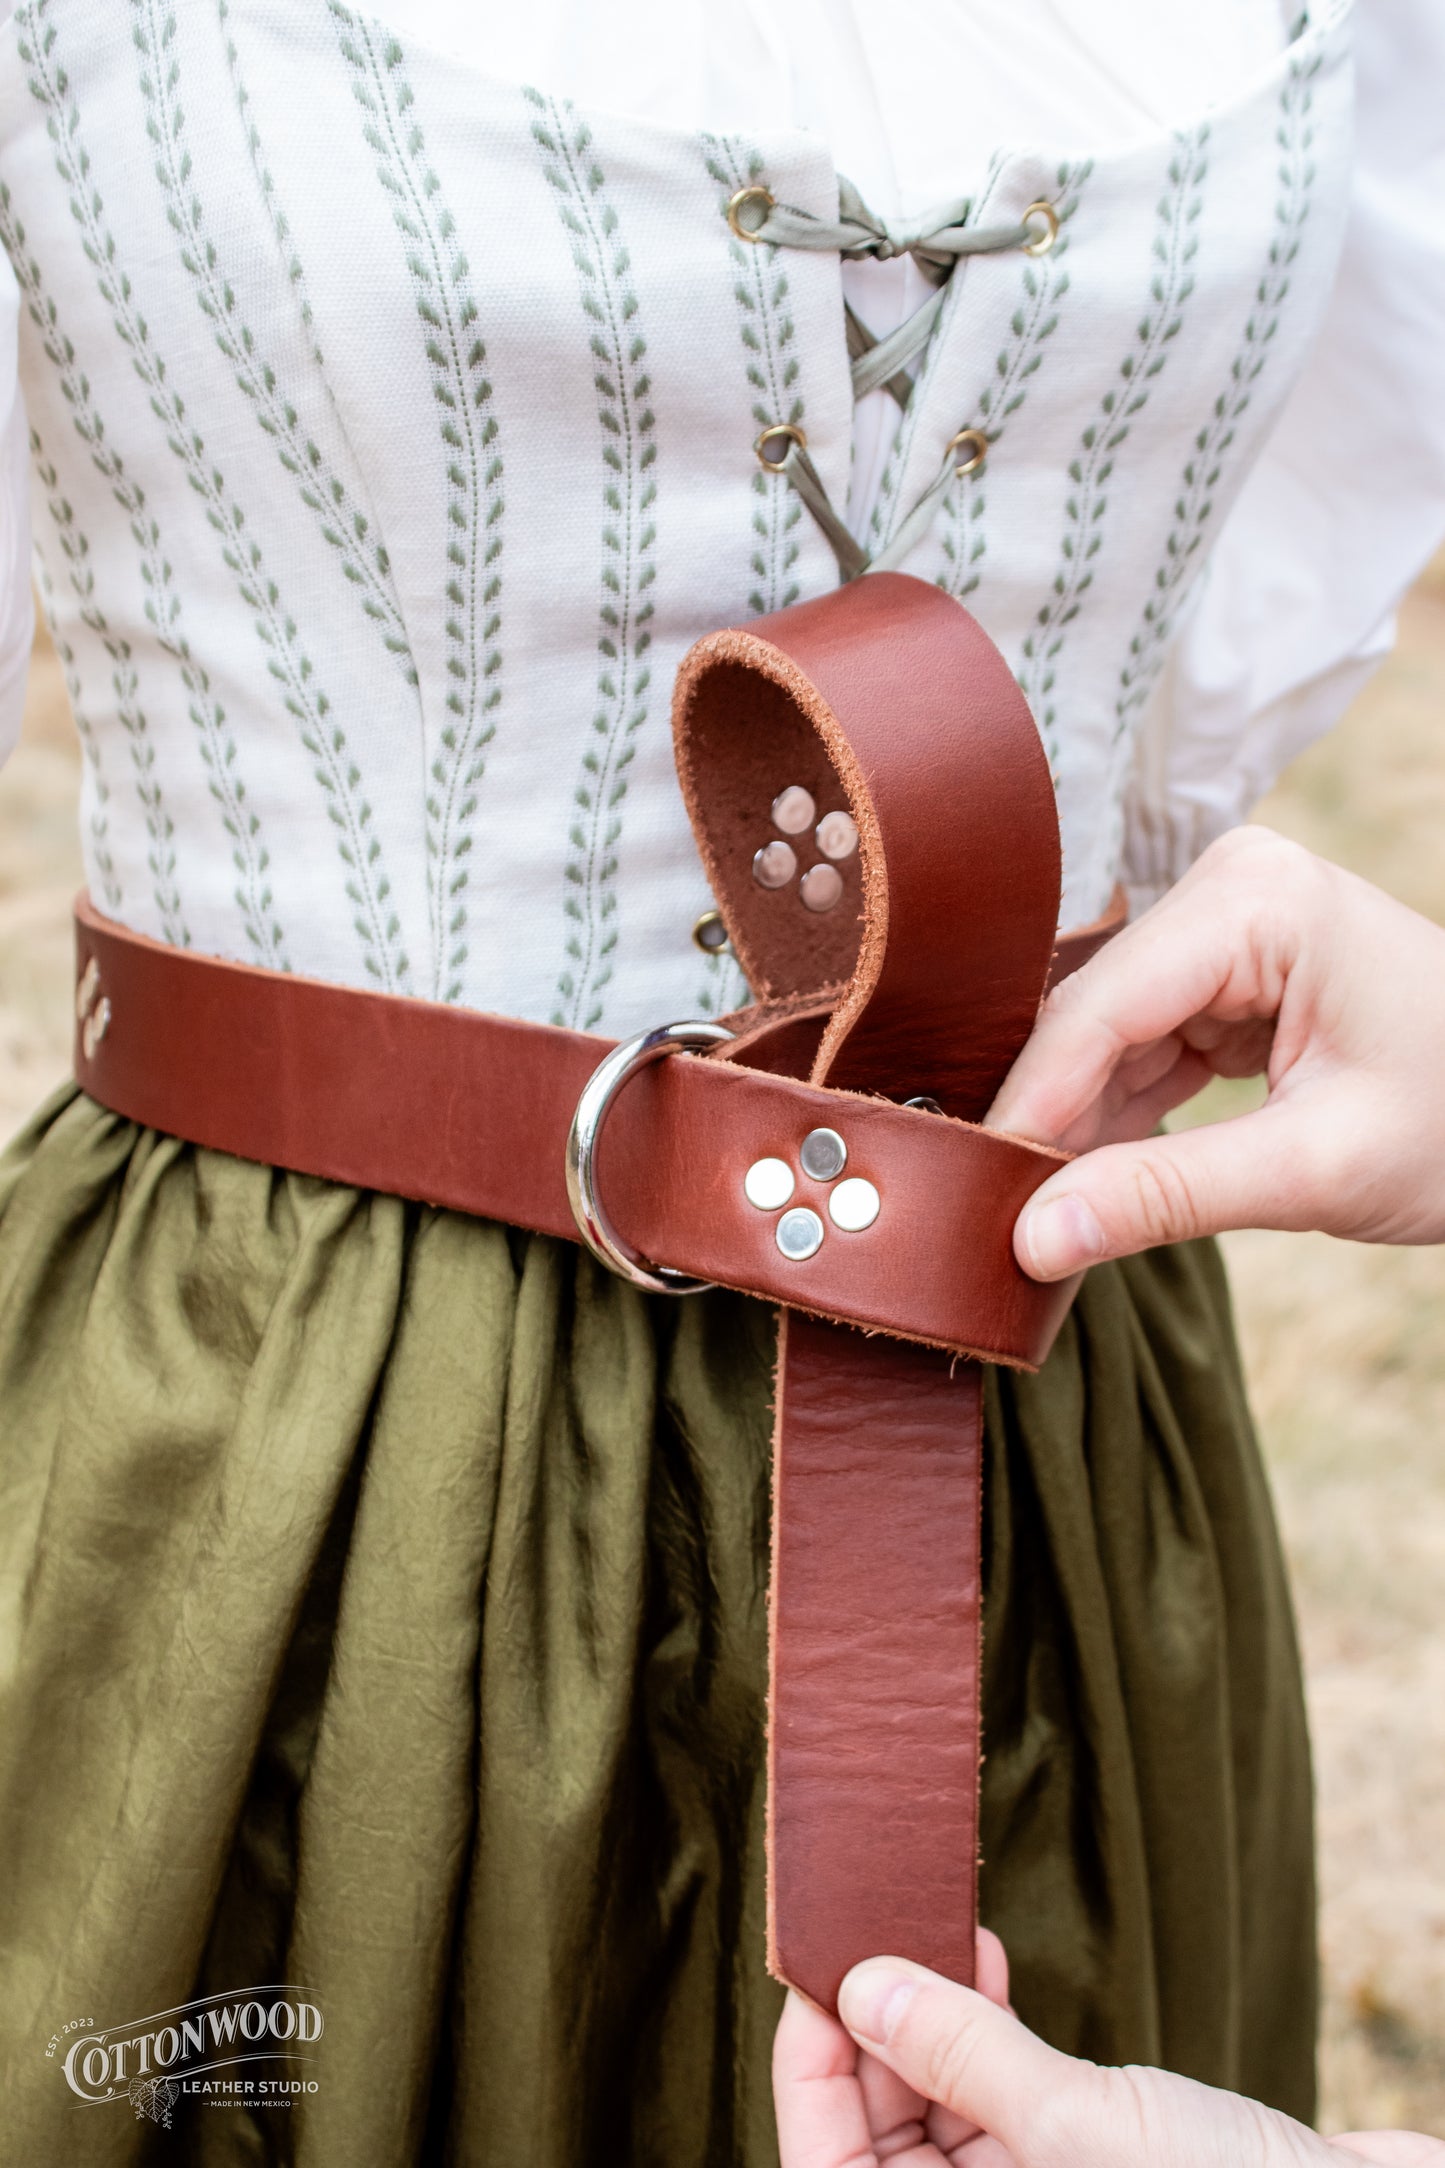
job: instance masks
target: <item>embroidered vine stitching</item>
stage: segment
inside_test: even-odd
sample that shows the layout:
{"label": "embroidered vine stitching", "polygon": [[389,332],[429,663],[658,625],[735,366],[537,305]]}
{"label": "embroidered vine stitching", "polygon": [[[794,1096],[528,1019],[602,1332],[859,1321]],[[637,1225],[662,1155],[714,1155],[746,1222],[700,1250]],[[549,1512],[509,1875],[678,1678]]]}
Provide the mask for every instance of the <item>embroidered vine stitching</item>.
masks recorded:
{"label": "embroidered vine stitching", "polygon": [[1317,46],[1292,60],[1280,97],[1278,195],[1265,264],[1224,386],[1197,433],[1182,472],[1164,553],[1120,671],[1115,708],[1114,744],[1115,776],[1132,734],[1132,728],[1161,669],[1188,577],[1196,567],[1237,430],[1270,355],[1309,214],[1316,172],[1313,156],[1313,85],[1324,56]]}
{"label": "embroidered vine stitching", "polygon": [[[103,770],[99,743],[89,715],[77,661],[58,621],[52,576],[36,550],[36,569],[42,609],[64,676],[71,710],[92,782],[92,803],[88,825],[90,837],[89,862],[98,876],[102,897],[111,913],[118,913],[123,906],[123,893],[109,846],[109,789]],[[38,466],[43,455],[39,438],[32,429],[29,442]]]}
{"label": "embroidered vine stitching", "polygon": [[206,449],[150,340],[149,329],[104,217],[67,72],[56,58],[57,30],[49,15],[50,0],[33,0],[16,12],[18,50],[30,70],[29,90],[43,108],[57,168],[100,291],[167,438],[220,541],[222,556],[236,583],[287,709],[297,722],[335,832],[365,969],[389,991],[404,987],[409,970],[369,805],[358,789],[361,779],[343,728],[334,718],[275,581],[267,574],[260,546],[252,538],[242,509]]}
{"label": "embroidered vine stitching", "polygon": [[261,429],[273,441],[282,467],[293,477],[299,495],[389,653],[409,683],[416,683],[416,675],[384,544],[372,534],[371,523],[281,388],[277,372],[242,316],[238,296],[208,229],[185,136],[175,9],[169,0],[131,0],[147,133],[156,153],[155,175],[199,305]]}
{"label": "embroidered vine stitching", "polygon": [[[1027,398],[1032,380],[1044,362],[1046,345],[1058,326],[1061,305],[1070,288],[1070,274],[1065,262],[1070,240],[1069,228],[1092,169],[1092,160],[1058,168],[1054,205],[1060,228],[1050,253],[1038,258],[1023,257],[1021,277],[1022,297],[1011,314],[1008,339],[995,358],[992,380],[981,386],[967,424],[985,438],[991,455]],[[980,586],[987,547],[985,522],[987,461],[972,474],[957,478],[949,492],[940,548],[946,564],[934,582],[963,601]]]}
{"label": "embroidered vine stitching", "polygon": [[1094,579],[1093,565],[1103,545],[1109,486],[1118,453],[1165,366],[1195,282],[1193,269],[1208,166],[1208,124],[1175,139],[1151,245],[1155,266],[1150,281],[1148,305],[1136,328],[1136,341],[1119,366],[1118,377],[1103,393],[1097,414],[1086,424],[1067,474],[1072,487],[1065,503],[1066,524],[1051,590],[1023,644],[1019,682],[1039,725],[1052,767],[1057,764],[1056,709],[1052,698],[1061,651]]}
{"label": "embroidered vine stitching", "polygon": [[328,0],[342,53],[351,68],[364,134],[402,239],[440,423],[448,491],[446,553],[447,719],[428,764],[426,808],[433,995],[451,1003],[462,995],[473,823],[501,701],[503,459],[469,264],[427,154],[400,43],[341,4]]}
{"label": "embroidered vine stitching", "polygon": [[296,296],[300,316],[310,338],[313,358],[319,367],[324,366],[315,333],[313,312],[302,266],[287,219],[265,159],[261,138],[250,111],[250,98],[241,67],[237,45],[228,28],[231,14],[229,0],[217,0],[219,24],[225,39],[226,58],[239,115],[262,200],[273,229],[287,281]]}
{"label": "embroidered vine stitching", "polygon": [[98,636],[111,662],[116,713],[128,740],[135,790],[141,806],[149,842],[147,861],[152,877],[152,891],[166,942],[185,949],[190,943],[175,877],[174,827],[165,805],[146,716],[139,702],[139,682],[128,640],[113,630],[95,598],[90,543],[76,521],[73,510],[60,488],[56,468],[46,460],[39,438],[32,432],[31,447],[60,550],[67,561],[69,583],[78,601],[81,620]]}
{"label": "embroidered vine stitching", "polygon": [[[781,423],[798,428],[804,422],[805,406],[799,387],[800,363],[793,347],[795,329],[789,307],[789,280],[778,246],[742,242],[729,229],[729,246],[747,381],[754,394],[751,412],[760,430]],[[784,476],[767,474],[758,466],[751,483],[759,502],[751,521],[757,541],[749,562],[756,582],[748,597],[750,609],[759,616],[786,607],[798,599],[801,588],[791,575],[802,551],[795,532],[803,517],[803,504]],[[761,185],[765,168],[760,152],[733,139],[703,136],[706,171],[723,192],[718,206],[724,219],[731,196],[744,187]]]}
{"label": "embroidered vine stitching", "polygon": [[[753,395],[751,413],[760,430],[779,422],[801,428],[806,417],[787,272],[778,246],[741,242],[729,227],[728,238],[746,379]],[[801,591],[794,572],[802,551],[797,531],[803,518],[803,504],[784,476],[765,473],[759,465],[752,477],[754,543],[748,564],[755,579],[747,600],[754,615],[769,614],[797,602]],[[728,204],[739,189],[764,183],[765,165],[760,151],[734,137],[702,137],[705,168],[720,190],[719,211],[725,222]],[[730,955],[708,956],[697,1004],[700,1015],[722,1015],[747,997],[739,965]]]}
{"label": "embroidered vine stitching", "polygon": [[568,924],[552,1022],[591,1030],[601,1021],[618,938],[616,882],[629,771],[647,715],[656,534],[655,417],[648,401],[647,347],[630,278],[630,259],[586,123],[571,108],[527,87],[523,93],[535,112],[531,126],[573,255],[594,358],[603,469],[604,562],[599,620],[598,700],[575,794],[563,908]]}
{"label": "embroidered vine stitching", "polygon": [[[27,249],[24,227],[16,217],[8,187],[0,182],[0,233],[46,357],[56,372],[77,434],[126,517],[139,554],[145,613],[162,648],[176,660],[208,773],[208,785],[232,844],[232,860],[239,879],[234,895],[258,962],[268,968],[287,970],[283,935],[266,878],[270,858],[261,837],[259,820],[247,804],[236,744],[206,671],[192,653],[181,622],[181,603],[158,527],[140,484],[133,480],[110,440],[53,298],[46,293],[39,264]],[[99,751],[86,747],[97,777]],[[32,436],[32,450],[40,460],[39,440]]]}

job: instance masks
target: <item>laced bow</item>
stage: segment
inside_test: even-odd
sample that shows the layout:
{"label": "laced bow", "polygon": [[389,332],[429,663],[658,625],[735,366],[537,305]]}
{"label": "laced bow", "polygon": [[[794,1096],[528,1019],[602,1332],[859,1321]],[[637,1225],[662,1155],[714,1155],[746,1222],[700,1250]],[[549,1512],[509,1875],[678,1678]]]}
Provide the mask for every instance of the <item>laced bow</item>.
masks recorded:
{"label": "laced bow", "polygon": [[[1035,202],[1012,225],[970,226],[971,198],[953,199],[913,218],[889,223],[872,211],[853,184],[840,176],[838,218],[829,220],[779,202],[760,184],[740,189],[728,203],[728,224],[743,241],[885,262],[910,255],[936,291],[903,323],[880,340],[844,305],[854,403],[881,386],[905,409],[914,391],[908,365],[922,354],[934,332],[946,300],[948,282],[960,258],[1019,249],[1031,254],[1045,254],[1057,237],[1059,220],[1051,204]],[[845,578],[898,565],[930,523],[934,509],[954,478],[975,471],[987,454],[987,437],[972,428],[959,431],[946,447],[940,472],[906,515],[883,550],[871,556],[860,545],[832,503],[799,427],[779,422],[761,431],[754,448],[765,469],[785,475],[829,542]]]}

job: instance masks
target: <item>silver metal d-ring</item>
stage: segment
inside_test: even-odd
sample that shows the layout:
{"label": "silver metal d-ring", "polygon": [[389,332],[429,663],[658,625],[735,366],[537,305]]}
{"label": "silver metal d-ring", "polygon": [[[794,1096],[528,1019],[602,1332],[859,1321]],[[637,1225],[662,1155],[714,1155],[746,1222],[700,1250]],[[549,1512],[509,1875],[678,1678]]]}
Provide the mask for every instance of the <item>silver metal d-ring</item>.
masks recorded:
{"label": "silver metal d-ring", "polygon": [[721,1024],[701,1019],[658,1026],[619,1044],[596,1068],[579,1097],[566,1144],[565,1173],[568,1197],[581,1239],[593,1255],[619,1276],[648,1292],[684,1296],[711,1285],[665,1266],[652,1266],[619,1240],[599,1199],[595,1176],[596,1149],[607,1112],[623,1085],[642,1068],[674,1052],[695,1052],[729,1040],[735,1035]]}

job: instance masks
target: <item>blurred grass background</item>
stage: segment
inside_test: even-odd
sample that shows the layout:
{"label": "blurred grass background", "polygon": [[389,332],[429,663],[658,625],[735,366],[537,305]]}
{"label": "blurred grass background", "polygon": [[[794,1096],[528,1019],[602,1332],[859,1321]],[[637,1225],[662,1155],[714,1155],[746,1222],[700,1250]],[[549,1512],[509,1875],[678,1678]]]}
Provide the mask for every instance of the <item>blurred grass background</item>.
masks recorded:
{"label": "blurred grass background", "polygon": [[[1227,1242],[1254,1402],[1270,1462],[1295,1583],[1309,1684],[1319,1790],[1325,2004],[1323,2128],[1399,2124],[1445,2132],[1445,1356],[1445,1251],[1374,1251],[1317,1237],[1249,1232]],[[1445,557],[1408,599],[1396,652],[1335,734],[1297,763],[1258,815],[1445,923]],[[57,659],[42,635],[35,650],[22,746],[0,773],[0,1136],[7,1135],[68,1068],[70,1023],[69,902],[82,877],[74,822],[80,760]],[[1248,1087],[1211,1088],[1190,1118],[1220,1118],[1248,1104]]]}

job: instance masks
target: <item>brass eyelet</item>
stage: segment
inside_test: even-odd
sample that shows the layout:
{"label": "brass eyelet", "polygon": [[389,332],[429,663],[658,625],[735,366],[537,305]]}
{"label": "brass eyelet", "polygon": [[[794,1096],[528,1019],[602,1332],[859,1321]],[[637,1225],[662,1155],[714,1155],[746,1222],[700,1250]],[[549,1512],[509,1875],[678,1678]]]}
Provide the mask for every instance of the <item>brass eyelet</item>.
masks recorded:
{"label": "brass eyelet", "polygon": [[740,239],[750,243],[757,243],[761,237],[760,232],[743,224],[740,215],[745,206],[755,203],[762,205],[762,212],[757,224],[761,228],[775,204],[775,198],[767,188],[760,185],[752,185],[739,189],[729,200],[726,211],[727,220],[731,230]]}
{"label": "brass eyelet", "polygon": [[720,913],[715,909],[710,909],[699,916],[692,929],[692,942],[706,956],[718,956],[729,950],[729,934]]}
{"label": "brass eyelet", "polygon": [[779,458],[769,457],[765,447],[775,440],[781,440],[788,445],[795,445],[801,450],[806,448],[806,436],[801,428],[791,424],[774,424],[763,430],[755,440],[753,448],[760,464],[768,471],[780,471],[787,457],[786,449]]}
{"label": "brass eyelet", "polygon": [[1057,239],[1060,226],[1059,216],[1053,205],[1043,200],[1032,202],[1023,212],[1021,223],[1027,226],[1037,219],[1043,222],[1043,231],[1037,234],[1033,240],[1023,244],[1023,253],[1036,257],[1044,255],[1052,249]]}
{"label": "brass eyelet", "polygon": [[954,469],[956,477],[963,478],[977,471],[982,465],[987,455],[989,447],[988,440],[982,432],[972,428],[966,428],[955,434],[946,447],[946,456],[967,448],[966,456],[956,460]]}

